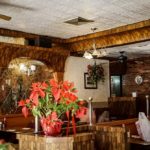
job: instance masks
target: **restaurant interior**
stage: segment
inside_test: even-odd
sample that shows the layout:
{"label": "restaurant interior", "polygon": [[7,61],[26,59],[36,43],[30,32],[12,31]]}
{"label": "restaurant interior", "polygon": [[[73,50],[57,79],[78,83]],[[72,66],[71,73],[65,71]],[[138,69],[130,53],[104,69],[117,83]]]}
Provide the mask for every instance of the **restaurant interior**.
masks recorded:
{"label": "restaurant interior", "polygon": [[[144,0],[142,1],[132,0],[98,0],[79,0],[75,1],[71,0],[66,0],[62,1],[56,0],[47,0],[39,1],[31,0],[27,2],[26,0],[1,0],[0,3],[0,150],[86,150],[150,150],[150,124],[149,120],[150,112],[150,51],[150,0]],[[58,134],[49,135],[44,129],[45,125],[42,121],[42,112],[44,115],[45,123],[48,116],[49,124],[53,124],[53,129],[58,130],[58,126],[62,126]],[[51,99],[51,106],[44,105],[44,99],[47,103]],[[57,112],[57,108],[59,109],[54,120],[52,120],[53,114]],[[62,121],[56,128],[55,123],[60,120]],[[57,118],[62,109],[61,119]],[[47,127],[46,130],[53,130]],[[47,111],[45,115],[43,111]]]}

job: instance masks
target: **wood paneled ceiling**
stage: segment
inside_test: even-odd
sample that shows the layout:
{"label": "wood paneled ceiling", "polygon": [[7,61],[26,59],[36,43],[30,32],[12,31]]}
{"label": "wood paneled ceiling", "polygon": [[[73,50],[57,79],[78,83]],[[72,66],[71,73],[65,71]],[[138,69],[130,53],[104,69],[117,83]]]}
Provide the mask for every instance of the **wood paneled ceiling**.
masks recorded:
{"label": "wood paneled ceiling", "polygon": [[[11,0],[0,0],[0,14],[8,15],[13,18],[9,21],[0,20],[0,27],[3,28],[21,31],[36,34],[62,38],[69,38],[84,35],[91,33],[91,27],[97,27],[99,31],[107,30],[113,28],[145,20],[150,19],[150,0],[41,0]],[[95,21],[77,26],[65,23],[64,22],[71,19],[78,18],[76,17],[80,17],[91,20]]]}

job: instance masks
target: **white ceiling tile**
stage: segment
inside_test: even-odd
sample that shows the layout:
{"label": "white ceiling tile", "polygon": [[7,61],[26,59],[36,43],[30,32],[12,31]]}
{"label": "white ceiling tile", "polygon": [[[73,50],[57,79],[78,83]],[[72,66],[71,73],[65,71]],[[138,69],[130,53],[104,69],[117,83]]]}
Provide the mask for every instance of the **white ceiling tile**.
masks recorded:
{"label": "white ceiling tile", "polygon": [[[8,15],[12,17],[12,20],[8,22],[0,19],[0,27],[32,33],[57,37],[63,38],[67,38],[86,34],[90,32],[91,27],[97,27],[99,32],[100,31],[124,25],[129,24],[148,19],[150,19],[150,0],[62,0],[64,1],[58,0],[44,0],[40,1],[34,0],[0,0],[0,14]],[[64,22],[70,19],[72,19],[79,16],[88,19],[94,19],[96,22],[85,24],[80,26],[70,25]],[[2,3],[6,3],[5,5]]]}

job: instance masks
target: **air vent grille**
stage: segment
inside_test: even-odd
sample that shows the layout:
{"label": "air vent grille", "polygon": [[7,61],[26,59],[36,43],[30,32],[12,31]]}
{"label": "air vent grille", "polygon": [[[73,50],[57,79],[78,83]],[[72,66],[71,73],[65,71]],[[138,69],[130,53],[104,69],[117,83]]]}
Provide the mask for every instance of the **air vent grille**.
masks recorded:
{"label": "air vent grille", "polygon": [[78,18],[75,18],[64,22],[66,23],[74,25],[78,25],[76,26],[81,25],[88,23],[94,22],[94,20],[90,20],[80,17],[76,17]]}

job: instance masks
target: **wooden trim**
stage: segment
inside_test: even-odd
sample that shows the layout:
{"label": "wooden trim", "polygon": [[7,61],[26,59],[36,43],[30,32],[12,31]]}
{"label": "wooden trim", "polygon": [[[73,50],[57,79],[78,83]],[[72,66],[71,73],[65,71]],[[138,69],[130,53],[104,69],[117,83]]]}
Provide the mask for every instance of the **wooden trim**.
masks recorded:
{"label": "wooden trim", "polygon": [[129,124],[135,123],[138,119],[137,118],[134,118],[130,119],[120,120],[108,122],[98,123],[95,125],[104,126],[105,124],[105,126],[109,125],[107,126],[122,126],[124,123],[125,126]]}
{"label": "wooden trim", "polygon": [[150,19],[146,20],[139,22],[131,24],[118,27],[107,30],[102,31],[94,33],[89,34],[82,36],[75,37],[67,39],[66,40],[65,42],[68,43],[76,42],[80,41],[85,40],[96,38],[103,36],[106,36],[119,33],[123,32],[128,31],[139,29],[145,27],[150,27]]}
{"label": "wooden trim", "polygon": [[[95,38],[96,48],[110,47],[114,46],[118,46],[122,45],[129,44],[137,42],[141,42],[143,41],[150,40],[150,26],[148,27],[146,27],[138,29],[127,31],[122,32],[114,34],[109,35],[101,36],[97,38]],[[92,49],[93,40],[92,40],[86,39],[88,40],[77,41],[79,42],[70,43],[68,48],[72,51],[83,51]]]}
{"label": "wooden trim", "polygon": [[63,81],[64,73],[65,72],[54,72],[53,75],[55,80],[59,82],[62,81]]}
{"label": "wooden trim", "polygon": [[50,48],[46,48],[33,46],[21,45],[6,43],[0,42],[0,48],[3,48],[1,47],[6,48],[17,49],[15,48],[22,50],[23,51],[24,50],[28,50],[33,51],[31,50],[42,51],[54,53],[61,55],[68,56],[69,55],[69,51],[66,50],[62,47],[58,47],[58,46]]}
{"label": "wooden trim", "polygon": [[[41,36],[39,35],[33,34],[20,31],[12,30],[8,29],[0,28],[0,35],[4,36],[15,37],[23,37],[27,39],[37,39]],[[52,42],[57,43],[65,43],[64,39],[54,37],[50,37],[52,41]]]}
{"label": "wooden trim", "polygon": [[20,31],[17,31],[8,29],[0,28],[0,35],[14,37],[18,37],[31,38],[37,38],[40,36],[38,35],[33,34]]}

